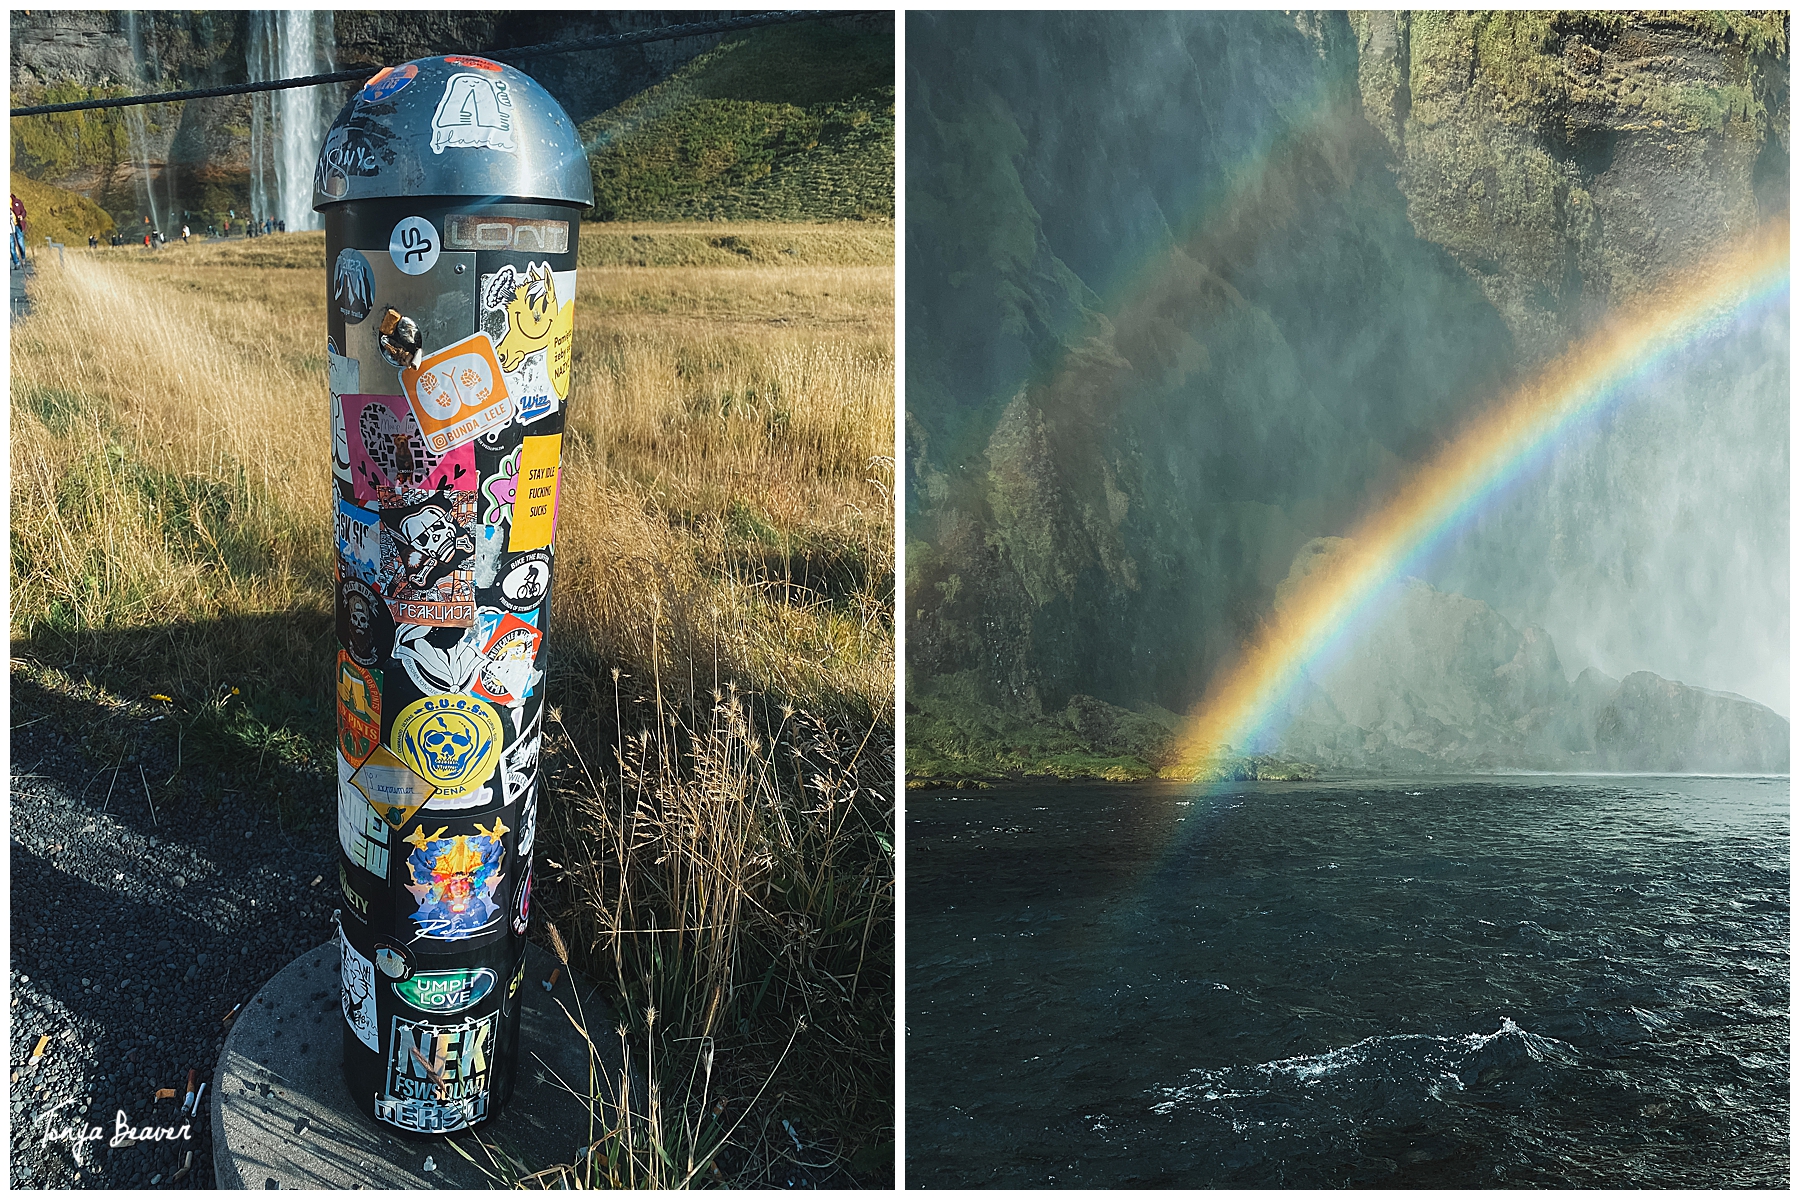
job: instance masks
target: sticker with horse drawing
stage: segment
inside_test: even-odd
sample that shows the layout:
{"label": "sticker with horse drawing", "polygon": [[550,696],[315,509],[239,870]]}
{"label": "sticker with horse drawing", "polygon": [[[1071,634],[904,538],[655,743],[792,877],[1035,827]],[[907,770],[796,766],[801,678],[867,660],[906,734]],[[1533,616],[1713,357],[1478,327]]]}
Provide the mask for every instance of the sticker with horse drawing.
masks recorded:
{"label": "sticker with horse drawing", "polygon": [[519,423],[529,424],[556,411],[569,395],[572,368],[573,303],[576,271],[553,271],[547,262],[529,263],[522,273],[510,264],[480,278],[481,329],[494,340],[495,350],[507,387],[516,402]]}

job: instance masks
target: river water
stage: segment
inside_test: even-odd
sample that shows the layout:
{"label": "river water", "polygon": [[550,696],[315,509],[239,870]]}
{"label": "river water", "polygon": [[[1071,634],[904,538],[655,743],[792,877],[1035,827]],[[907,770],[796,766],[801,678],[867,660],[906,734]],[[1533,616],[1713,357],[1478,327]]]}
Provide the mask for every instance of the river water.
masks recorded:
{"label": "river water", "polygon": [[1787,778],[1489,776],[1469,779],[1214,786],[1049,784],[958,797],[912,793],[907,799],[907,1179],[909,1186],[1377,1186],[1786,1187],[1788,1174],[1789,790]]}

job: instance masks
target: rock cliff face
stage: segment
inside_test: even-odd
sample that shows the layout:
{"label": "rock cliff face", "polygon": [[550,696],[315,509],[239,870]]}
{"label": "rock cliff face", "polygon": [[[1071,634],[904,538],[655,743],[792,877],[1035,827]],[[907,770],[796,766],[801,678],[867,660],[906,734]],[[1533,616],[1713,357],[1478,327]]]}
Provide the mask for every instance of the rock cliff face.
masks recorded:
{"label": "rock cliff face", "polygon": [[[1071,703],[1153,721],[1191,707],[1216,669],[1271,609],[1297,555],[1316,538],[1339,535],[1472,411],[1698,250],[1718,245],[1786,206],[1786,17],[1595,14],[1062,14],[919,16],[908,22],[908,644],[909,748],[1024,762],[1036,729],[1102,758],[1125,745],[1071,726]],[[1423,586],[1401,592],[1400,617],[1444,630],[1436,661],[1405,635],[1352,655],[1369,677],[1353,689],[1322,680],[1297,720],[1316,731],[1317,762],[1516,766],[1596,753],[1549,638],[1476,600]],[[1619,586],[1644,564],[1635,527],[1597,572]],[[1154,758],[1153,740],[1137,725],[1133,753]]]}
{"label": "rock cliff face", "polygon": [[[52,91],[56,100],[77,98],[108,87],[130,92],[210,87],[249,79],[252,14],[243,11],[141,12],[36,9],[11,13],[13,104],[35,103]],[[43,122],[46,118],[15,118],[15,166],[51,183],[91,195],[125,224],[138,224],[140,177],[147,173],[177,209],[249,211],[252,161],[251,97],[236,96],[149,107],[135,146],[117,115],[86,122],[87,147],[41,145],[51,136],[35,125],[21,138],[24,122]],[[529,12],[392,10],[320,14],[321,29],[329,25],[335,69],[390,64],[433,53],[495,53],[514,47],[717,18],[725,11],[645,12]],[[531,72],[580,123],[646,88],[719,41],[718,34],[547,58],[533,61]],[[339,85],[326,107],[333,114],[350,95],[351,85]],[[35,145],[44,151],[37,160],[19,161]]]}

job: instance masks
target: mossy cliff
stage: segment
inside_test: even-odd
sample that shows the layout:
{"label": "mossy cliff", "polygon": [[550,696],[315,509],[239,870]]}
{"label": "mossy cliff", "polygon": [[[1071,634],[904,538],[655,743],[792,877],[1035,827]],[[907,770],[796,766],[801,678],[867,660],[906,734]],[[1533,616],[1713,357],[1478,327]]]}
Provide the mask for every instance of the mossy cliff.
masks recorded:
{"label": "mossy cliff", "polygon": [[939,779],[1041,772],[1134,778],[1166,767],[1171,734],[1213,674],[1271,609],[1277,587],[1312,538],[1337,535],[1466,417],[1472,400],[1492,395],[1698,248],[1717,245],[1786,205],[1786,17],[1394,14],[917,14],[908,22],[907,671],[909,771]]}

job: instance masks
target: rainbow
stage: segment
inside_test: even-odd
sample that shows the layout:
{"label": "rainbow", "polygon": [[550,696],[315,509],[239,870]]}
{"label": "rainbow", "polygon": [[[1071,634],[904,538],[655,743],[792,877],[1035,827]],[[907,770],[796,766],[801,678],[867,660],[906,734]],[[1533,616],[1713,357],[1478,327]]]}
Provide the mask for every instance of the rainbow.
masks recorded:
{"label": "rainbow", "polygon": [[1231,754],[1249,746],[1310,665],[1321,658],[1404,567],[1529,466],[1569,423],[1628,396],[1629,386],[1681,349],[1722,326],[1740,311],[1787,290],[1789,229],[1784,216],[1770,222],[1705,265],[1664,283],[1662,291],[1575,345],[1478,416],[1350,533],[1347,547],[1300,581],[1233,662],[1215,676],[1182,732],[1179,773],[1186,778],[1215,778]]}

